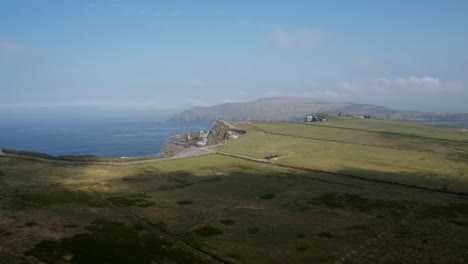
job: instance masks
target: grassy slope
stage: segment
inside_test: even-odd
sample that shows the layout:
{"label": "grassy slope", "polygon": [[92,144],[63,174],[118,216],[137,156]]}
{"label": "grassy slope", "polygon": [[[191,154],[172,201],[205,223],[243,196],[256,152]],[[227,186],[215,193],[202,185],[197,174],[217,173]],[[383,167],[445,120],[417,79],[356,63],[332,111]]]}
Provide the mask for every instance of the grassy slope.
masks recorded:
{"label": "grassy slope", "polygon": [[[348,120],[319,123],[263,122],[255,122],[251,124],[251,129],[265,131],[265,135],[239,141],[215,149],[219,151],[259,158],[275,154],[280,156],[276,161],[277,163],[328,171],[337,172],[431,187],[446,186],[450,189],[458,191],[467,191],[468,169],[468,136],[458,132],[408,123],[380,120],[346,119]],[[366,131],[366,121],[369,125]]]}
{"label": "grassy slope", "polygon": [[[201,259],[160,238],[159,232],[163,232],[163,237],[173,237],[178,241],[183,241],[196,251],[200,250],[230,263],[328,263],[345,260],[349,263],[414,263],[461,263],[468,261],[468,199],[459,196],[357,180],[334,175],[286,168],[213,154],[204,156],[127,166],[95,165],[91,164],[71,165],[45,163],[0,157],[0,259],[9,263],[38,263],[38,259],[54,263],[90,263],[94,262],[124,263],[128,258],[144,263],[195,263]],[[396,177],[381,171],[411,171],[405,176],[416,180],[418,168],[432,165],[424,163],[413,164],[418,154],[425,158],[446,157],[439,153],[424,152],[346,143],[339,143],[287,136],[263,134],[244,123],[243,128],[251,130],[240,140],[224,146],[225,151],[241,151],[242,144],[249,148],[245,155],[259,157],[273,151],[286,155],[277,162],[289,162],[312,167],[322,164],[331,170],[349,165],[358,173],[364,174],[372,171],[374,177]],[[286,123],[253,123],[266,130],[287,127],[289,132],[302,133],[317,126]],[[463,163],[451,163],[445,168],[434,166],[425,169],[434,172],[434,177],[420,178],[420,183],[436,185],[443,170],[450,170]],[[366,155],[371,160],[381,155],[391,157],[402,166],[367,161],[357,155]],[[450,152],[450,146],[440,152]]]}

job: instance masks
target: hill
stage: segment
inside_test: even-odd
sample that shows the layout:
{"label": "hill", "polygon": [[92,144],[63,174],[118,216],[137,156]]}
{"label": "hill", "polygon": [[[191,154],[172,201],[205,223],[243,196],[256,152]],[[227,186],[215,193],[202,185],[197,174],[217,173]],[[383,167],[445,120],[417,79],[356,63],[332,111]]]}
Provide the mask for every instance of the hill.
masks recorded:
{"label": "hill", "polygon": [[234,121],[261,120],[303,120],[306,114],[315,113],[327,113],[336,115],[341,112],[357,115],[368,115],[373,117],[397,120],[439,122],[444,122],[468,124],[468,113],[446,113],[403,111],[396,110],[381,106],[366,104],[357,104],[349,102],[327,102],[307,97],[272,97],[270,98],[263,98],[252,102],[238,103],[229,103],[217,105],[209,107],[193,107],[179,114],[174,115],[168,120],[177,121],[212,120],[219,119]]}
{"label": "hill", "polygon": [[174,159],[145,160],[115,163],[104,160],[56,160],[42,155],[40,160],[28,160],[26,156],[0,156],[0,262],[5,263],[302,263],[467,263],[468,256],[468,134],[424,125],[389,120],[336,118],[325,122],[257,122],[235,123],[236,129],[247,131],[236,139],[227,140],[209,149],[212,154]]}
{"label": "hill", "polygon": [[385,118],[396,111],[384,107],[372,105],[356,104],[347,102],[343,103],[337,103],[320,101],[313,98],[303,97],[273,97],[269,98],[263,98],[252,102],[240,103],[229,103],[208,107],[193,107],[179,114],[172,116],[170,120],[178,121],[201,120],[211,120],[220,119],[234,121],[259,120],[303,120],[306,114],[313,113],[324,112],[334,114],[341,112],[360,114],[372,114],[372,116]]}

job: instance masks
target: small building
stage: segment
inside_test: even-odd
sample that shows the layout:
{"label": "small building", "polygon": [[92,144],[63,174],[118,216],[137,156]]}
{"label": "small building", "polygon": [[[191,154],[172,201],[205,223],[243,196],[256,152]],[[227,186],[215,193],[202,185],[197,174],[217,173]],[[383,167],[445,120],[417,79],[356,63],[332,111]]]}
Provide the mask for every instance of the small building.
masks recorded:
{"label": "small building", "polygon": [[319,115],[317,115],[307,114],[305,120],[305,122],[322,122],[326,120],[325,116]]}
{"label": "small building", "polygon": [[198,140],[196,144],[197,146],[202,147],[206,146],[208,142],[208,133],[202,130],[199,133]]}

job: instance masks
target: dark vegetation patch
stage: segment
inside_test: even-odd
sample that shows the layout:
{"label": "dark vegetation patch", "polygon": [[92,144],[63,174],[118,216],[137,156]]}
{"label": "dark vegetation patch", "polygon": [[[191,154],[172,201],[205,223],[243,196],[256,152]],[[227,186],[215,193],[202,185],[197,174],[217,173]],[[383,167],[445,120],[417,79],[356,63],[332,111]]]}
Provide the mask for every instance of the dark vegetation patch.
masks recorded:
{"label": "dark vegetation patch", "polygon": [[271,193],[269,193],[264,195],[263,195],[258,198],[263,199],[271,199],[275,197],[276,197],[276,195]]}
{"label": "dark vegetation patch", "polygon": [[165,185],[158,187],[158,190],[164,190],[162,191],[169,190],[182,189],[196,184],[205,183],[209,183],[214,182],[221,181],[221,177],[211,177],[203,179],[197,181],[193,181],[194,177],[190,174],[186,172],[182,172],[183,174],[181,175],[176,173],[178,173],[179,172],[174,172],[175,175],[171,175],[167,176],[167,180],[169,183]]}
{"label": "dark vegetation patch", "polygon": [[234,263],[247,263],[245,259],[245,258],[242,257],[242,256],[234,254],[231,253],[226,255],[228,259],[228,260],[230,259],[232,259],[235,260],[230,262]]}
{"label": "dark vegetation patch", "polygon": [[133,230],[134,229],[138,231],[142,231],[145,230],[145,227],[140,224],[137,224],[133,226]]}
{"label": "dark vegetation patch", "polygon": [[1,176],[5,175],[3,171],[1,169],[0,171],[0,176]]}
{"label": "dark vegetation patch", "polygon": [[279,155],[275,155],[277,154],[273,155],[265,156],[263,159],[269,160],[279,157]]}
{"label": "dark vegetation patch", "polygon": [[188,205],[193,203],[193,201],[189,200],[182,200],[175,202],[179,205],[183,205],[181,206],[185,205]]}
{"label": "dark vegetation patch", "polygon": [[301,245],[302,246],[298,246],[295,248],[299,251],[303,252],[307,250],[309,248],[307,246]]}
{"label": "dark vegetation patch", "polygon": [[221,178],[219,177],[210,177],[210,178],[199,180],[198,183],[207,183],[221,181]]}
{"label": "dark vegetation patch", "polygon": [[150,196],[148,196],[146,192],[142,192],[140,193],[134,193],[127,195],[128,197],[133,198],[150,198]]}
{"label": "dark vegetation patch", "polygon": [[365,225],[355,225],[351,226],[345,229],[350,230],[365,230],[369,229],[369,227]]}
{"label": "dark vegetation patch", "polygon": [[429,206],[424,210],[422,214],[426,217],[439,218],[456,218],[460,215],[468,215],[468,204],[459,204],[451,203],[447,206]]}
{"label": "dark vegetation patch", "polygon": [[158,222],[150,223],[149,223],[150,225],[159,229],[164,230],[167,228],[167,223],[166,223],[162,221],[156,221]]}
{"label": "dark vegetation patch", "polygon": [[146,200],[148,199],[141,198],[127,197],[121,196],[119,197],[111,197],[107,198],[108,201],[115,205],[119,207],[126,207],[133,206],[144,207],[148,207],[154,205],[155,203],[151,201]]}
{"label": "dark vegetation patch", "polygon": [[382,209],[389,210],[396,213],[406,208],[403,205],[396,201],[385,200],[379,199],[372,199],[364,198],[359,195],[346,193],[339,194],[335,193],[327,193],[309,200],[308,199],[308,203],[315,205],[323,205],[327,207],[336,209],[341,208],[356,210],[363,212],[368,212],[372,210],[378,209]]}
{"label": "dark vegetation patch", "polygon": [[68,229],[76,228],[79,226],[75,224],[66,224],[61,226],[64,228],[70,228]]}
{"label": "dark vegetation patch", "polygon": [[195,238],[193,234],[194,233],[186,232],[180,238],[188,245],[194,248],[202,251],[202,247],[199,243]]}
{"label": "dark vegetation patch", "polygon": [[195,230],[195,232],[198,236],[205,237],[209,237],[217,235],[223,234],[223,231],[217,228],[209,226],[205,226]]}
{"label": "dark vegetation patch", "polygon": [[397,237],[404,239],[411,240],[418,240],[424,243],[428,242],[432,236],[433,235],[429,232],[420,232],[413,230],[410,229],[410,227],[401,225],[396,233]]}
{"label": "dark vegetation patch", "polygon": [[227,225],[234,225],[235,223],[235,221],[230,219],[225,219],[218,221],[222,224]]}
{"label": "dark vegetation patch", "polygon": [[466,151],[453,151],[455,152],[451,152],[446,155],[446,158],[451,159],[461,159],[468,160],[468,152]]}
{"label": "dark vegetation patch", "polygon": [[34,193],[18,194],[10,196],[25,202],[37,204],[44,206],[47,206],[53,204],[67,204],[74,203],[86,206],[93,207],[102,207],[103,205],[96,200],[90,197],[84,193],[80,191],[74,191],[63,190],[59,191],[48,192],[38,193]]}
{"label": "dark vegetation patch", "polygon": [[253,235],[257,234],[260,230],[260,228],[258,227],[253,227],[255,228],[251,228],[247,230],[249,234]]}
{"label": "dark vegetation patch", "polygon": [[305,238],[305,235],[301,233],[300,233],[295,236],[298,238]]}
{"label": "dark vegetation patch", "polygon": [[137,231],[121,223],[103,220],[94,220],[91,225],[86,228],[90,233],[79,234],[68,238],[64,238],[57,241],[45,240],[39,243],[32,249],[25,252],[25,256],[33,256],[46,263],[65,263],[65,257],[71,258],[69,262],[78,264],[91,263],[141,263],[145,264],[156,263],[201,263],[190,255],[176,247],[172,247],[168,242],[162,240],[157,236],[149,234],[141,234]]}
{"label": "dark vegetation patch", "polygon": [[0,236],[7,237],[8,237],[12,235],[14,233],[12,232],[8,231],[0,234],[2,235]]}
{"label": "dark vegetation patch", "polygon": [[463,226],[468,226],[468,224],[464,222],[452,219],[449,219],[448,222],[449,222],[456,225]]}
{"label": "dark vegetation patch", "polygon": [[28,222],[23,225],[17,227],[19,228],[28,227],[38,226],[36,225],[39,225],[35,222]]}
{"label": "dark vegetation patch", "polygon": [[331,233],[324,231],[326,232],[321,232],[317,234],[319,237],[326,238],[332,238],[334,237]]}
{"label": "dark vegetation patch", "polygon": [[178,184],[171,184],[158,187],[157,189],[162,191],[171,190],[182,189],[190,186],[194,184],[195,183],[182,183]]}

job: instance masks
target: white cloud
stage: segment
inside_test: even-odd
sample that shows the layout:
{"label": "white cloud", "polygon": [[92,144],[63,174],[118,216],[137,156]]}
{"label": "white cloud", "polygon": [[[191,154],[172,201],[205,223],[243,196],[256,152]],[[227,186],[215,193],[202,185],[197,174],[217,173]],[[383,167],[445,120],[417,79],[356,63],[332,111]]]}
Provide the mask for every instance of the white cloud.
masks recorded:
{"label": "white cloud", "polygon": [[279,48],[286,49],[303,49],[310,48],[317,44],[320,40],[322,34],[318,31],[307,30],[293,31],[287,31],[280,28],[270,33],[266,38],[268,42]]}
{"label": "white cloud", "polygon": [[448,109],[451,103],[449,102],[457,102],[462,98],[466,97],[468,92],[468,87],[460,81],[450,81],[431,76],[411,76],[409,77],[383,78],[359,82],[353,81],[344,81],[329,85],[325,88],[315,87],[311,87],[302,95],[323,100],[338,101],[349,101],[367,103],[379,103],[395,107],[413,108],[415,102],[424,102],[427,104],[446,104]]}

